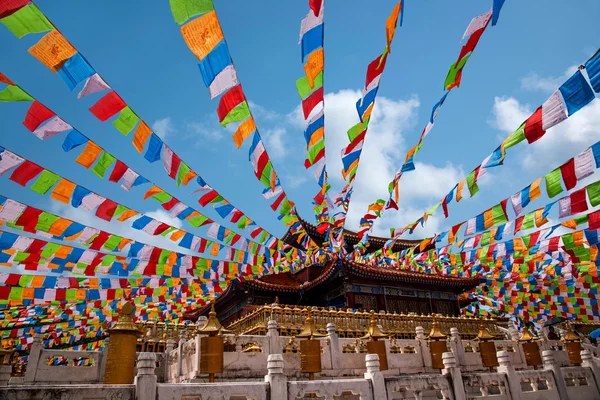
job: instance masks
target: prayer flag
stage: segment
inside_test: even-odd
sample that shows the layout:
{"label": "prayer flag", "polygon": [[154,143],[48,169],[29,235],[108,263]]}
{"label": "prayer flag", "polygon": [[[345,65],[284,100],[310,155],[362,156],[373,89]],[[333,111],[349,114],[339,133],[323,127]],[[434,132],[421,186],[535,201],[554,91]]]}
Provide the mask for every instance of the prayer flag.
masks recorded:
{"label": "prayer flag", "polygon": [[314,88],[315,84],[315,79],[324,69],[324,49],[320,48],[309,54],[306,62],[304,68],[308,83],[310,88]]}
{"label": "prayer flag", "polygon": [[301,99],[305,99],[310,94],[317,88],[323,86],[323,72],[321,72],[314,77],[313,87],[310,84],[308,78],[304,76],[300,78],[296,81],[296,85],[298,93]]}
{"label": "prayer flag", "polygon": [[305,33],[302,37],[301,42],[301,61],[304,62],[307,56],[314,51],[323,46],[323,24],[319,24]]}
{"label": "prayer flag", "polygon": [[150,137],[150,142],[147,150],[144,156],[145,159],[152,163],[161,159],[161,150],[163,145],[163,141],[153,132]]}
{"label": "prayer flag", "polygon": [[596,51],[596,53],[585,63],[586,71],[588,75],[590,81],[593,88],[596,93],[600,93],[600,51]]}
{"label": "prayer flag", "polygon": [[386,21],[386,33],[387,47],[389,52],[391,52],[391,45],[395,32],[399,15],[401,11],[402,5],[402,1],[399,1],[395,6],[390,15]]}
{"label": "prayer flag", "polygon": [[180,30],[184,40],[191,51],[197,56],[199,60],[203,60],[216,46],[220,42],[223,40],[223,34],[215,11],[213,10],[183,25]]}
{"label": "prayer flag", "polygon": [[542,107],[538,107],[538,108],[525,122],[524,133],[525,137],[530,144],[540,139],[545,133],[545,131],[542,126]]}
{"label": "prayer flag", "polygon": [[226,115],[226,117],[220,122],[223,127],[226,127],[229,123],[241,121],[251,116],[249,108],[247,101],[243,101]]}
{"label": "prayer flag", "polygon": [[66,61],[58,73],[69,88],[70,91],[73,91],[77,85],[95,74],[94,70],[87,62],[80,53],[76,53]]}
{"label": "prayer flag", "polygon": [[10,85],[3,89],[0,93],[0,101],[5,102],[34,101],[34,98],[27,94],[23,89],[18,86]]}
{"label": "prayer flag", "polygon": [[8,172],[8,171],[24,162],[24,159],[9,151],[5,149],[0,149],[0,156],[0,176],[1,176]]}
{"label": "prayer flag", "polygon": [[76,50],[58,30],[53,30],[47,34],[37,43],[28,50],[28,52],[54,72],[57,73],[58,71],[69,58],[76,54]]}
{"label": "prayer flag", "polygon": [[[53,29],[53,26],[35,4],[32,3],[21,7],[21,3],[28,3],[24,1],[10,1],[4,0],[0,6],[0,20],[18,39],[30,33],[42,33]],[[19,8],[14,12],[7,14],[11,11],[15,10],[15,8]]]}
{"label": "prayer flag", "polygon": [[39,127],[32,133],[40,139],[44,140],[48,138],[64,132],[68,131],[72,129],[72,127],[58,116],[55,116],[49,121],[40,127]]}
{"label": "prayer flag", "polygon": [[181,25],[189,19],[197,15],[203,14],[214,10],[214,6],[212,0],[169,0],[170,5],[174,20],[177,24]]}
{"label": "prayer flag", "polygon": [[219,118],[219,122],[221,122],[227,117],[230,112],[243,102],[247,100],[246,99],[241,86],[239,85],[232,88],[224,94],[221,98],[217,109],[217,113]]}
{"label": "prayer flag", "polygon": [[67,136],[64,141],[62,145],[63,151],[67,152],[83,144],[88,143],[88,138],[76,130],[72,130]]}
{"label": "prayer flag", "polygon": [[239,84],[236,71],[233,65],[229,65],[217,74],[212,82],[208,88],[211,99],[213,99],[218,96],[222,93],[231,88]]}
{"label": "prayer flag", "polygon": [[552,198],[563,191],[561,184],[561,168],[557,168],[545,176],[545,180],[548,197]]}
{"label": "prayer flag", "polygon": [[115,91],[111,91],[99,100],[89,109],[92,114],[97,117],[100,121],[104,122],[122,110],[127,106],[126,104]]}
{"label": "prayer flag", "polygon": [[138,154],[142,152],[148,139],[152,133],[152,130],[148,126],[144,120],[138,126],[134,134],[133,145],[138,152]]}
{"label": "prayer flag", "polygon": [[42,104],[35,100],[30,106],[25,117],[23,124],[26,128],[32,132],[36,130],[41,123],[47,120],[56,115],[55,113]]}
{"label": "prayer flag", "polygon": [[110,88],[99,75],[96,73],[89,78],[87,80],[83,88],[78,95],[78,100],[88,95],[109,89]]}
{"label": "prayer flag", "polygon": [[225,41],[221,41],[198,65],[204,82],[206,87],[210,87],[217,75],[223,71],[227,67],[232,65],[231,58]]}
{"label": "prayer flag", "polygon": [[12,173],[9,179],[14,182],[24,187],[26,186],[28,182],[34,178],[44,170],[42,167],[28,160],[26,160],[16,168]]}
{"label": "prayer flag", "polygon": [[542,105],[542,130],[546,130],[556,125],[566,119],[567,119],[567,113],[565,105],[560,91],[556,90]]}
{"label": "prayer flag", "polygon": [[242,144],[250,135],[256,131],[256,125],[254,119],[250,117],[240,124],[232,137],[238,149],[240,148]]}
{"label": "prayer flag", "polygon": [[324,91],[322,86],[319,89],[312,93],[309,97],[302,101],[302,107],[305,121],[317,105],[324,101]]}
{"label": "prayer flag", "polygon": [[76,186],[74,183],[62,177],[57,186],[53,190],[50,197],[65,204],[69,204],[71,197]]}
{"label": "prayer flag", "polygon": [[559,89],[565,102],[568,111],[568,115],[570,116],[592,101],[595,97],[592,89],[580,71],[578,69]]}
{"label": "prayer flag", "polygon": [[505,0],[493,0],[492,13],[492,26],[496,26],[499,16],[500,12]]}
{"label": "prayer flag", "polygon": [[0,5],[0,18],[4,18],[12,14],[29,3],[29,0],[4,0]]}
{"label": "prayer flag", "polygon": [[30,188],[32,190],[40,194],[44,195],[55,185],[57,181],[61,179],[59,176],[47,170],[43,170],[34,183]]}
{"label": "prayer flag", "polygon": [[100,147],[90,140],[89,139],[84,150],[78,157],[75,161],[86,168],[90,168],[94,163],[102,151],[104,150]]}
{"label": "prayer flag", "polygon": [[121,161],[116,159],[116,163],[110,176],[109,179],[110,182],[117,182],[121,179],[128,169],[128,166]]}
{"label": "prayer flag", "polygon": [[92,170],[95,174],[101,178],[104,178],[104,175],[108,169],[116,159],[115,157],[105,151],[103,151],[100,156],[98,161]]}
{"label": "prayer flag", "polygon": [[140,119],[133,111],[129,106],[122,109],[117,119],[113,120],[113,126],[118,130],[125,136],[129,134],[133,130]]}

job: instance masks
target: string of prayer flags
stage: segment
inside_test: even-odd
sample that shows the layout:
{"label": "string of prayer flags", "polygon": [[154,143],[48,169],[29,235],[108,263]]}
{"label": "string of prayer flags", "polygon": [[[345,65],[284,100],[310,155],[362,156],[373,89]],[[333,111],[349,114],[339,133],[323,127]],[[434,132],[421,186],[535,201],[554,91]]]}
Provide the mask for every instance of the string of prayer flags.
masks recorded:
{"label": "string of prayer flags", "polygon": [[[471,55],[481,36],[488,25],[492,13],[492,9],[489,12],[473,18],[466,30],[462,38],[463,40],[468,37],[468,41],[462,48],[457,61],[451,68],[446,79],[445,86],[446,91],[442,97],[433,107],[430,118],[422,132],[417,144],[407,152],[404,163],[396,173],[393,179],[388,186],[389,196],[385,204],[384,210],[392,208],[397,210],[400,196],[399,182],[403,174],[410,171],[415,170],[414,157],[419,152],[422,147],[424,139],[433,128],[435,120],[440,109],[452,89],[459,86],[462,75],[462,70],[466,62]],[[361,219],[361,223],[358,234],[362,239],[363,243],[366,243],[367,234],[372,231],[375,221],[383,214],[383,210],[377,215],[372,213],[369,209],[375,204],[381,203],[383,199],[379,199],[369,206],[367,212]],[[468,188],[472,196],[478,189],[476,182],[480,176],[478,170],[470,175]],[[442,202],[444,213],[447,217],[448,212],[447,207],[448,202],[446,197]],[[371,90],[375,93],[379,82],[378,79]],[[368,96],[369,87],[363,93],[363,97]],[[485,170],[481,170],[481,174],[485,173]]]}
{"label": "string of prayer flags", "polygon": [[[481,164],[472,171],[467,178],[458,183],[456,197],[458,203],[462,198],[462,190],[466,181],[471,197],[478,192],[477,180],[485,174],[486,169],[502,165],[506,155],[506,150],[525,140],[532,143],[540,139],[548,129],[563,121],[588,104],[595,98],[593,89],[583,75],[581,69],[575,72],[572,76],[551,95],[549,99],[521,124],[517,130],[510,134],[494,152],[484,159]],[[545,176],[546,190],[549,197],[553,197],[562,192],[561,181],[565,182],[567,189],[574,187],[580,177],[588,176],[592,173],[594,162],[598,168],[600,148],[595,145],[583,153],[577,156],[577,169],[575,165],[575,159],[570,160],[562,166],[554,170]],[[412,227],[416,227],[416,223],[410,223],[395,232],[402,234]],[[596,68],[598,54],[596,53],[586,63]],[[424,225],[424,220],[420,217],[421,224]]]}
{"label": "string of prayer flags", "polygon": [[[383,72],[384,71],[391,42],[393,35],[389,35],[389,21],[397,20],[396,15],[399,7],[397,4],[391,13],[386,26],[386,46],[382,54],[374,59],[367,67],[365,85],[363,90],[361,99],[357,100],[356,107],[360,122],[348,130],[348,136],[350,143],[342,151],[342,157],[343,167],[342,174],[346,183],[339,196],[335,199],[335,203],[343,208],[338,223],[343,227],[345,223],[347,213],[353,191],[353,185],[360,160],[362,149],[368,128],[368,126]],[[359,230],[359,234],[362,238],[367,230],[371,219],[368,215],[367,218],[362,218]],[[388,37],[391,40],[387,42]]]}
{"label": "string of prayer flags", "polygon": [[329,207],[327,203],[327,193],[330,187],[326,170],[325,155],[324,106],[324,31],[323,27],[324,7],[324,0],[310,0],[308,13],[301,23],[300,38],[299,42],[302,48],[305,75],[296,81],[297,89],[301,99],[301,104],[307,127],[304,133],[307,149],[307,156],[304,165],[307,169],[319,163],[315,174],[320,191],[313,198],[313,208],[316,218],[318,231],[324,233],[330,225],[329,218]]}
{"label": "string of prayer flags", "polygon": [[[231,123],[241,122],[233,136],[235,144],[239,148],[245,139],[252,135],[254,139],[250,159],[254,167],[255,175],[265,186],[273,191],[280,186],[279,180],[262,142],[251,113],[248,102],[239,81],[215,10],[212,1],[188,0],[171,1],[171,9],[175,22],[182,25],[180,29],[183,38],[188,47],[200,61],[199,66],[202,78],[212,98],[221,95],[217,112],[221,125],[225,127]],[[289,201],[282,189],[282,195],[285,199],[280,208],[274,208],[283,217],[291,218],[287,205]],[[156,159],[151,157],[145,157],[151,162]]]}
{"label": "string of prayer flags", "polygon": [[[97,217],[110,222],[115,216],[119,222],[123,222],[126,209],[131,211],[126,219],[134,215],[141,215],[132,225],[134,229],[142,230],[151,235],[159,235],[167,230],[172,231],[179,230],[168,224],[163,223],[117,203],[110,199],[101,196],[76,184],[69,194],[63,185],[56,184],[65,179],[52,172],[44,169],[36,164],[24,159],[23,163],[13,171],[9,179],[25,187],[32,180],[37,177],[30,189],[43,195],[57,185],[57,192],[52,198],[64,203],[68,203],[77,208],[81,206],[89,212],[94,212]],[[214,222],[207,217],[181,203],[171,195],[154,186],[146,194],[145,198],[152,197],[161,203],[166,210],[170,210],[180,203],[183,207],[178,207],[177,213],[173,212],[172,216],[187,220],[192,226],[197,227]],[[181,215],[185,208],[191,211],[185,214],[185,218]],[[116,215],[117,208],[121,210],[121,215]],[[66,199],[68,193],[70,198]],[[100,163],[98,165],[106,166]]]}
{"label": "string of prayer flags", "polygon": [[[52,30],[28,51],[53,71],[58,73],[71,90],[84,81],[84,88],[79,92],[78,98],[109,89],[108,85],[85,59],[57,30]],[[154,162],[160,160],[163,147],[163,141],[149,130],[146,124],[123,100],[115,91],[110,91],[89,109],[99,120],[105,121],[119,114],[112,124],[125,136],[139,125],[135,132],[133,143],[138,152],[142,152],[144,146],[149,139],[148,149],[144,155],[149,162]],[[186,184],[197,174],[184,162],[173,162],[181,159],[177,155],[173,154],[170,161],[170,168],[166,168],[169,176],[177,181],[178,185],[182,183]],[[14,84],[0,92],[0,100],[13,101],[34,100]],[[57,120],[48,125],[44,131],[35,132],[41,139],[69,130],[70,126],[62,121]],[[199,12],[213,8],[211,1],[202,1],[202,5],[195,0],[193,2],[184,0],[187,15],[195,15]],[[213,11],[214,17],[210,23],[211,15],[207,16],[205,27],[218,26],[218,21]],[[182,5],[182,1],[176,1],[171,5],[176,8]],[[216,90],[224,91],[223,86],[228,81],[221,78],[222,86]],[[213,58],[207,57],[207,62],[219,61]],[[225,44],[224,48],[231,66],[231,62]],[[181,171],[173,171],[178,163]],[[48,21],[51,29],[55,28]],[[214,62],[213,66],[220,63]]]}

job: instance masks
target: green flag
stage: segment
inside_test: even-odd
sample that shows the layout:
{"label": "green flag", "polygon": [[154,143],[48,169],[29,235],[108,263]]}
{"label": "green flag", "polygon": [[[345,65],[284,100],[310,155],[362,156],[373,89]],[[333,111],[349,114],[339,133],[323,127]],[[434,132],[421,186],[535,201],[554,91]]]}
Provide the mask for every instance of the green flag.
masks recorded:
{"label": "green flag", "polygon": [[177,24],[181,25],[189,19],[194,16],[206,13],[215,9],[212,0],[169,0],[170,5],[174,20]]}
{"label": "green flag", "polygon": [[459,61],[458,64],[452,63],[448,72],[444,85],[444,89],[447,90],[448,87],[456,84],[457,77],[459,70],[460,72],[472,54],[468,54]]}
{"label": "green flag", "polygon": [[478,170],[476,169],[471,172],[467,177],[467,184],[469,192],[470,192],[470,196],[473,197],[479,190],[478,186],[475,180],[475,175]]}
{"label": "green flag", "polygon": [[56,243],[49,243],[44,246],[43,252],[42,250],[41,254],[41,258],[48,258],[52,257],[61,246],[60,244]]}
{"label": "green flag", "polygon": [[313,164],[319,153],[323,150],[325,145],[325,140],[321,140],[318,142],[312,147],[308,150],[308,154],[307,157],[310,163]]}
{"label": "green flag", "polygon": [[232,110],[227,115],[224,119],[220,122],[223,127],[225,127],[230,123],[234,122],[238,122],[250,117],[250,112],[249,107],[247,101],[244,101],[241,103]]}
{"label": "green flag", "polygon": [[306,76],[304,76],[296,81],[296,84],[298,93],[303,100],[309,96],[312,92],[322,86],[323,86],[323,72],[321,72],[315,77],[314,84],[313,88],[310,87],[308,80]]}
{"label": "green flag", "polygon": [[587,194],[591,204],[594,207],[600,204],[600,181],[591,184],[586,187]]}
{"label": "green flag", "polygon": [[49,31],[54,29],[53,25],[48,20],[35,4],[32,3],[21,8],[14,13],[0,20],[18,39],[30,33],[39,33]]}
{"label": "green flag", "polygon": [[560,168],[557,168],[545,176],[545,180],[547,193],[550,198],[554,197],[563,191],[561,184],[561,175]]}
{"label": "green flag", "polygon": [[9,85],[0,92],[0,101],[5,102],[33,101],[36,100],[29,95],[18,86]]}
{"label": "green flag", "polygon": [[115,162],[116,158],[110,154],[105,151],[104,150],[100,156],[98,161],[92,170],[95,174],[101,178],[104,178],[104,175],[109,167]]}
{"label": "green flag", "polygon": [[525,127],[525,123],[523,123],[517,130],[512,133],[508,137],[504,143],[504,150],[514,146],[519,143],[525,139],[524,129]]}
{"label": "green flag", "polygon": [[40,194],[44,195],[55,185],[57,181],[61,179],[59,176],[47,170],[43,170],[34,183],[30,188],[32,190]]}
{"label": "green flag", "polygon": [[176,182],[177,186],[180,186],[185,176],[190,172],[190,168],[183,162],[181,162],[177,177],[177,181]]}
{"label": "green flag", "polygon": [[507,217],[503,207],[502,208],[502,204],[497,204],[496,206],[492,207],[492,211],[493,221],[494,225],[500,224],[506,222],[507,222]]}
{"label": "green flag", "polygon": [[127,135],[133,130],[140,119],[133,111],[129,106],[126,106],[120,113],[117,119],[112,122],[116,129],[120,131],[123,135]]}
{"label": "green flag", "polygon": [[121,236],[115,235],[111,235],[104,244],[103,247],[104,248],[109,251],[114,251],[116,248],[120,243],[123,238]]}
{"label": "green flag", "polygon": [[165,203],[169,201],[174,197],[168,193],[163,191],[164,192],[160,192],[153,195],[150,197],[161,203]]}
{"label": "green flag", "polygon": [[42,212],[38,217],[38,221],[35,227],[36,230],[39,230],[44,232],[48,232],[52,224],[57,220],[60,218],[57,216],[46,212]]}
{"label": "green flag", "polygon": [[363,122],[361,124],[360,122],[355,125],[348,130],[347,132],[348,138],[351,144],[365,129],[367,129],[370,119],[370,117]]}
{"label": "green flag", "polygon": [[188,221],[193,227],[198,228],[205,222],[209,219],[208,217],[204,215],[199,215],[201,216],[196,216],[188,220]]}

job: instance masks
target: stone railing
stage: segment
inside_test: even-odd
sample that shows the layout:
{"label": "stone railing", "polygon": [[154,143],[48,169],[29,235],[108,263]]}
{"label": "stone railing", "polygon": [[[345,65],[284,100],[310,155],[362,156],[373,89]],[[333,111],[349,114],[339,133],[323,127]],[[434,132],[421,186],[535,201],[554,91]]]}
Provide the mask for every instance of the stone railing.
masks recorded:
{"label": "stone railing", "polygon": [[[274,320],[278,323],[280,336],[294,336],[302,331],[307,312],[310,310],[313,318],[315,327],[322,333],[326,332],[327,323],[333,323],[337,327],[339,336],[343,338],[358,338],[364,336],[373,313],[350,310],[295,306],[293,308],[288,306],[282,307],[277,304],[263,306],[243,317],[231,323],[227,328],[239,335],[266,335],[268,321]],[[374,314],[377,323],[392,337],[402,339],[413,338],[416,327],[420,326],[429,331],[435,318],[442,332],[448,334],[453,327],[458,329],[463,337],[467,339],[473,339],[477,335],[480,325],[483,323],[490,333],[496,336],[503,336],[502,332],[498,329],[498,325],[507,326],[506,320],[492,319],[480,319],[468,317],[454,317],[438,315],[394,314],[381,312]]]}
{"label": "stone railing", "polygon": [[44,349],[41,335],[35,335],[28,360],[28,365],[24,377],[20,378],[10,378],[16,381],[21,381],[25,384],[66,383],[75,383],[80,384],[101,382],[104,372],[105,352],[83,351],[51,350]]}
{"label": "stone railing", "polygon": [[[300,340],[293,337],[280,336],[276,321],[269,321],[266,335],[224,335],[224,370],[222,374],[218,374],[222,379],[259,378],[266,374],[267,357],[272,354],[282,354],[285,362],[285,374],[289,377],[301,377],[300,355]],[[353,338],[343,338],[338,335],[337,329],[332,323],[327,326],[327,335],[319,339],[321,343],[321,377],[350,377],[359,376],[364,373],[364,357],[367,352],[367,341]],[[435,373],[428,341],[423,328],[417,327],[412,339],[384,339],[389,374]],[[164,381],[172,383],[189,382],[203,378],[199,375],[200,351],[200,336],[186,341],[180,341],[177,348],[171,347],[167,357]],[[451,334],[447,339],[447,348],[455,355],[457,363],[464,372],[486,371],[479,350],[479,343],[474,340],[464,340],[456,328],[451,328]],[[525,356],[521,345],[515,340],[493,340],[497,351],[505,351],[510,362],[515,368],[521,369],[526,368]],[[570,366],[568,355],[561,341],[545,341],[539,340],[540,351],[549,350],[552,354],[555,362],[559,367]]]}
{"label": "stone railing", "polygon": [[397,375],[389,371],[381,372],[378,354],[363,354],[363,375],[348,379],[328,379],[322,376],[314,381],[291,379],[284,373],[286,360],[282,354],[271,354],[267,357],[265,377],[260,381],[224,381],[216,383],[189,383],[185,384],[159,383],[156,373],[157,354],[148,352],[140,353],[137,359],[137,373],[134,385],[81,385],[32,385],[10,386],[0,390],[0,398],[44,400],[50,398],[87,400],[103,398],[130,400],[182,400],[197,399],[296,400],[300,398],[317,398],[325,400],[337,400],[347,398],[370,400],[403,399],[421,399],[470,400],[481,398],[496,400],[595,400],[600,398],[600,372],[588,350],[581,351],[582,365],[575,367],[561,367],[555,363],[552,350],[543,350],[543,367],[537,370],[529,369],[517,370],[511,362],[507,351],[497,352],[499,364],[496,372],[465,373],[453,352],[442,353],[444,368],[441,373],[427,374]]}

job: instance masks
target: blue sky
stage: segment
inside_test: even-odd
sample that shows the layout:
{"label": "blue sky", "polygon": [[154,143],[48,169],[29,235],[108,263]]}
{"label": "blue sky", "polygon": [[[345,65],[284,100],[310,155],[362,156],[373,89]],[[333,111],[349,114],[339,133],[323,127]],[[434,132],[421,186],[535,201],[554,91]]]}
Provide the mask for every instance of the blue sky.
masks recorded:
{"label": "blue sky", "polygon": [[[488,28],[465,68],[461,87],[451,92],[417,158],[417,170],[404,176],[401,182],[400,212],[390,212],[376,226],[376,233],[414,221],[480,162],[567,78],[567,70],[586,61],[598,47],[600,4],[594,0],[581,0],[576,2],[507,0],[497,26]],[[233,132],[219,127],[216,114],[217,100],[211,101],[198,71],[197,60],[184,43],[169,10],[168,1],[111,1],[95,2],[39,0],[38,6],[117,92],[191,166],[230,201],[270,232],[280,236],[286,231],[261,195],[262,186],[254,177],[245,146],[238,151],[230,137]],[[401,164],[407,149],[416,143],[434,105],[443,94],[443,83],[449,66],[459,54],[462,35],[471,18],[488,10],[492,1],[407,1],[403,27],[398,28],[381,85],[358,176],[348,226],[353,229],[369,203],[386,194],[387,183]],[[303,74],[298,37],[300,22],[308,10],[307,1],[214,1],[240,79],[284,188],[305,219],[313,220],[310,200],[318,190],[311,172],[304,169],[305,145],[297,112],[300,100],[295,89],[295,80]],[[354,105],[362,88],[367,64],[382,51],[385,43],[384,24],[395,1],[360,2],[327,0],[325,7],[325,54],[326,128],[328,165],[334,190],[342,188],[339,153],[346,140],[345,131],[357,121]],[[190,188],[178,188],[165,174],[160,163],[148,164],[110,123],[100,123],[87,110],[100,96],[77,100],[59,78],[26,52],[41,36],[31,34],[20,40],[0,25],[1,71],[72,125],[183,202],[199,207]],[[530,146],[523,143],[509,153],[505,166],[489,172],[478,196],[450,206],[450,218],[436,217],[414,237],[432,234],[475,215],[517,191],[600,139],[600,107],[598,100]],[[79,152],[63,153],[61,135],[41,142],[20,124],[29,105],[22,103],[4,103],[0,105],[0,145],[7,148],[59,174],[130,207],[164,217],[153,200],[140,201],[147,186],[126,192],[73,162]],[[109,226],[82,211],[63,207],[4,178],[0,178],[0,194],[120,234],[128,232],[122,225]],[[532,204],[537,208],[547,202],[545,197]],[[213,217],[213,209],[200,210]]]}

